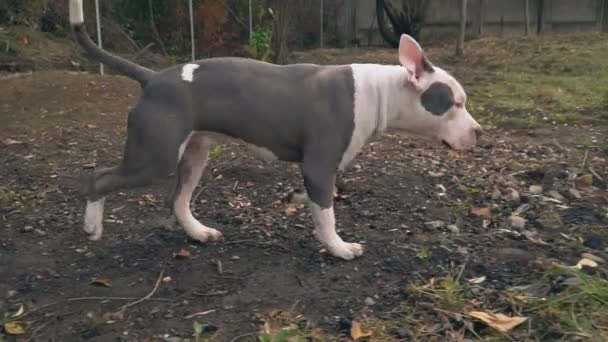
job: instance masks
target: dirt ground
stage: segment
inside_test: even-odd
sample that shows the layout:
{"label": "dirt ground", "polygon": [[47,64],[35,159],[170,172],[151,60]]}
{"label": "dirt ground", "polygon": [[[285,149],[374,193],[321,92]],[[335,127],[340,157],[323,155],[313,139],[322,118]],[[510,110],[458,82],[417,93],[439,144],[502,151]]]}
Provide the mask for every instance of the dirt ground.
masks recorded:
{"label": "dirt ground", "polygon": [[[510,314],[523,314],[500,298],[500,291],[537,282],[551,264],[576,265],[584,252],[608,260],[608,205],[606,152],[601,148],[608,126],[544,125],[532,130],[489,128],[474,151],[458,154],[421,140],[390,134],[374,140],[343,175],[336,205],[337,225],[344,240],[364,243],[365,255],[351,262],[341,261],[327,255],[313,237],[310,216],[305,208],[284,203],[285,196],[302,186],[297,167],[282,163],[266,163],[251,156],[235,144],[216,149],[192,205],[196,217],[224,232],[225,241],[202,244],[189,240],[182,230],[167,223],[170,212],[164,201],[170,185],[122,192],[110,196],[106,202],[105,230],[101,241],[89,241],[81,229],[84,202],[70,186],[69,178],[117,162],[123,147],[127,111],[140,93],[135,82],[122,77],[63,71],[37,71],[33,73],[3,75],[0,79],[0,295],[0,313],[12,314],[24,307],[18,322],[25,331],[17,340],[54,341],[179,341],[193,337],[193,322],[204,324],[202,337],[215,341],[254,341],[263,324],[279,311],[288,313],[297,324],[309,324],[330,340],[348,340],[353,320],[386,322],[387,334],[369,340],[456,340],[456,335],[429,300],[416,299],[407,289],[409,283],[424,282],[461,270],[459,279],[483,279],[485,294],[467,302],[467,307]],[[536,340],[552,340],[551,322],[530,320],[512,333],[510,340],[528,340],[532,328]],[[608,264],[600,262],[598,267],[583,270],[606,280]],[[416,312],[417,324],[402,318],[404,305]],[[526,219],[525,227],[516,226],[509,218],[513,213]],[[474,338],[464,327],[458,333]],[[485,331],[477,321],[474,330]]]}

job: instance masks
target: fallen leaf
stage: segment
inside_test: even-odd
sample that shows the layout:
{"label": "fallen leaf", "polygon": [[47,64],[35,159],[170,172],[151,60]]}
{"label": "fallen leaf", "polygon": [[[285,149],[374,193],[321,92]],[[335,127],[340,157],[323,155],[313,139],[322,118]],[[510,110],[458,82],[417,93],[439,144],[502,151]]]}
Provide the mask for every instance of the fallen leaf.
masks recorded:
{"label": "fallen leaf", "polygon": [[286,216],[290,216],[294,215],[297,211],[297,208],[290,206],[285,209],[285,214]]}
{"label": "fallen leaf", "polygon": [[350,328],[351,338],[356,341],[358,340],[358,339],[371,336],[371,332],[364,332],[363,330],[360,322],[356,320],[353,320],[351,324],[351,330]]}
{"label": "fallen leaf", "polygon": [[187,258],[191,256],[191,252],[186,249],[182,248],[176,253],[174,253],[174,257],[177,258]]}
{"label": "fallen leaf", "polygon": [[4,324],[4,329],[8,334],[13,335],[20,335],[25,333],[25,331],[21,325],[19,323],[15,322],[8,322]]}
{"label": "fallen leaf", "polygon": [[538,233],[533,231],[527,230],[526,230],[521,233],[522,237],[523,236],[528,240],[534,243],[544,245],[548,245],[548,243],[543,240],[541,239],[543,238],[538,237]]}
{"label": "fallen leaf", "polygon": [[573,266],[574,268],[581,269],[585,266],[591,267],[593,268],[598,267],[598,263],[590,259],[584,258],[583,258],[574,266]]}
{"label": "fallen leaf", "polygon": [[456,152],[458,151],[453,150],[449,150],[448,153],[448,157],[451,159],[456,159],[460,158],[460,153]]}
{"label": "fallen leaf", "polygon": [[593,176],[590,174],[585,174],[575,179],[574,183],[576,188],[580,190],[584,190],[589,188],[592,186]]}
{"label": "fallen leaf", "polygon": [[522,317],[516,316],[510,317],[500,313],[494,314],[478,311],[472,311],[467,314],[482,321],[491,327],[505,333],[511,330],[518,325],[522,323],[528,319],[528,317]]}
{"label": "fallen leaf", "polygon": [[15,318],[21,316],[24,312],[24,306],[22,305],[21,304],[18,310],[15,314],[12,315],[12,318]]}
{"label": "fallen leaf", "polygon": [[23,142],[21,141],[10,138],[6,138],[8,139],[3,140],[3,143],[8,146],[13,145],[19,144],[23,144]]}
{"label": "fallen leaf", "polygon": [[479,277],[473,278],[468,280],[469,283],[475,284],[479,284],[485,281],[486,280],[486,276],[481,276]]}
{"label": "fallen leaf", "polygon": [[110,287],[110,280],[106,278],[102,278],[95,277],[91,278],[91,284],[94,285],[102,286],[106,287]]}
{"label": "fallen leaf", "polygon": [[490,208],[486,208],[488,207],[484,208],[472,208],[470,212],[470,214],[477,217],[486,218],[488,219],[491,218],[491,212]]}

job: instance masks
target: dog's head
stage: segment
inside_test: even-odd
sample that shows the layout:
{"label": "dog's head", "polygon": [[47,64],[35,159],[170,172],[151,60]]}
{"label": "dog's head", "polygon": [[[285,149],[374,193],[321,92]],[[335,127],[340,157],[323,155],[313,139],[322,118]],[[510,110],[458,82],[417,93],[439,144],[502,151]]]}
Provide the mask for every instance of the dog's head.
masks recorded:
{"label": "dog's head", "polygon": [[401,97],[404,101],[401,105],[399,118],[391,125],[396,128],[402,129],[411,134],[435,139],[456,150],[465,150],[473,148],[481,131],[481,127],[466,109],[466,95],[463,88],[457,80],[447,72],[431,63],[417,42],[410,36],[403,34],[400,39],[399,52],[399,60],[406,74],[404,87],[408,94]]}

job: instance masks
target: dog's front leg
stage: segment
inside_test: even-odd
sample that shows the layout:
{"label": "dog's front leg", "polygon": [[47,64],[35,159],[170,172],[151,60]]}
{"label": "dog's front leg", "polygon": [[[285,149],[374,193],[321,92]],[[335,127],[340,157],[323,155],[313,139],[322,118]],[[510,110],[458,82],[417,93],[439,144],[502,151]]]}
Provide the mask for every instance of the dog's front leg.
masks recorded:
{"label": "dog's front leg", "polygon": [[335,168],[325,167],[317,161],[309,164],[305,162],[302,166],[302,171],[309,201],[310,208],[314,225],[314,234],[319,241],[323,244],[332,255],[347,260],[353,259],[363,254],[363,247],[357,243],[346,243],[337,233],[335,227],[335,217],[333,205],[333,190],[336,177],[335,172]]}

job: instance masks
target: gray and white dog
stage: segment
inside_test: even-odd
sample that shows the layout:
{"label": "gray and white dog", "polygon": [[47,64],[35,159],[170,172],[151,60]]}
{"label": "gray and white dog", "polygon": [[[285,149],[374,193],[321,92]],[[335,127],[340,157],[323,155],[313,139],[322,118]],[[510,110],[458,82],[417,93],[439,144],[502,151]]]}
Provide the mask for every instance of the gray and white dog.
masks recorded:
{"label": "gray and white dog", "polygon": [[201,224],[192,214],[190,207],[192,193],[206,167],[210,146],[222,138],[238,139],[268,157],[299,164],[303,178],[314,225],[314,235],[333,256],[349,260],[361,255],[363,251],[361,244],[345,242],[336,232],[333,204],[333,189],[337,173],[348,165],[371,137],[388,129],[392,129],[435,140],[457,150],[466,150],[474,147],[481,128],[465,108],[466,96],[460,83],[448,73],[430,62],[417,42],[407,34],[401,36],[398,54],[400,65],[356,64],[323,66],[310,64],[277,65],[244,58],[212,58],[175,66],[156,72],[99,49],[91,40],[84,25],[83,0],[70,0],[70,22],[77,41],[92,58],[139,82],[143,93],[128,117],[127,136],[123,158],[119,165],[97,170],[87,178],[84,192],[87,200],[83,228],[93,241],[101,238],[105,196],[112,191],[149,185],[172,174],[177,176],[172,206],[177,221],[191,238],[203,242],[220,238],[219,230]]}

